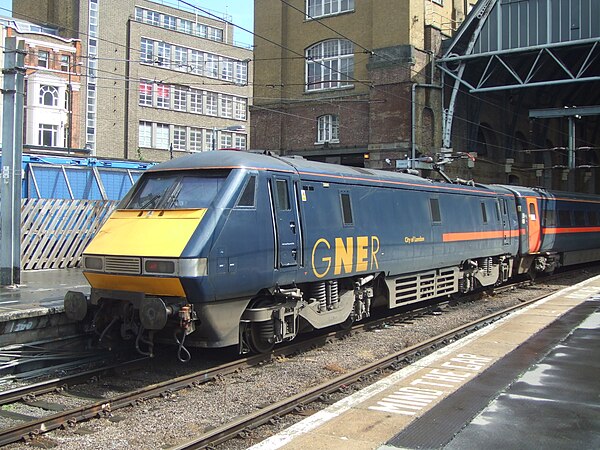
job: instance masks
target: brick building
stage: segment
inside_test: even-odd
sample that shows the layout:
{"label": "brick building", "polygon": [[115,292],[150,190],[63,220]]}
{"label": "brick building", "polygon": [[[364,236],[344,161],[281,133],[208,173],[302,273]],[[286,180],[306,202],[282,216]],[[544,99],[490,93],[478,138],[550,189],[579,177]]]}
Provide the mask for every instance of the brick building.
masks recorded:
{"label": "brick building", "polygon": [[81,39],[82,45],[82,113],[74,117],[84,131],[85,143],[96,156],[160,161],[181,154],[227,147],[247,148],[248,106],[251,96],[251,50],[233,44],[233,29],[226,21],[192,10],[185,10],[146,0],[14,0],[13,16],[58,27],[60,36]]}
{"label": "brick building", "polygon": [[2,37],[15,37],[19,40],[23,40],[26,53],[24,60],[25,66],[25,101],[23,142],[25,150],[44,148],[51,151],[68,152],[82,150],[84,145],[79,122],[72,118],[80,116],[80,92],[81,80],[78,64],[80,59],[81,47],[79,40],[59,37],[55,28],[43,27],[29,22],[7,18],[0,18],[3,29]]}
{"label": "brick building", "polygon": [[439,51],[442,39],[450,37],[463,19],[470,2],[465,1],[413,0],[402,2],[395,0],[327,0],[255,0],[255,37],[254,95],[251,136],[254,147],[280,151],[285,154],[298,154],[313,159],[360,166],[390,168],[395,166],[395,160],[406,159],[413,151],[426,154],[436,152],[442,144],[442,104],[441,87],[433,69],[435,56]]}

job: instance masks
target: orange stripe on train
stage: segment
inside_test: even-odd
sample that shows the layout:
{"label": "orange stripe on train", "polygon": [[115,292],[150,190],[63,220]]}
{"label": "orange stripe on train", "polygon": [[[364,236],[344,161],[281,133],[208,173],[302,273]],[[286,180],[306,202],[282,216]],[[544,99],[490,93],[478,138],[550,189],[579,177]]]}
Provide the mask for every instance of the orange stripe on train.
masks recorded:
{"label": "orange stripe on train", "polygon": [[501,239],[505,237],[517,237],[525,231],[521,230],[512,230],[508,231],[498,230],[493,231],[473,232],[466,232],[446,233],[442,234],[443,242],[453,242],[474,240],[497,239]]}

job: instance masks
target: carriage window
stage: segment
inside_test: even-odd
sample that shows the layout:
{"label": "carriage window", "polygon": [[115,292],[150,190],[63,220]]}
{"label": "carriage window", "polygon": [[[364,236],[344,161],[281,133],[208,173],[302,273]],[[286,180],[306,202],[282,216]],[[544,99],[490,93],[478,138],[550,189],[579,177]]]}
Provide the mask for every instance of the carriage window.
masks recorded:
{"label": "carriage window", "polygon": [[430,206],[432,221],[434,223],[441,223],[441,213],[439,203],[439,199],[435,198],[430,198]]}
{"label": "carriage window", "polygon": [[502,211],[503,215],[506,215],[507,213],[507,203],[506,199],[502,199]]}
{"label": "carriage window", "polygon": [[345,226],[353,225],[353,217],[351,204],[350,197],[350,193],[341,193],[341,202],[342,210],[343,222]]}
{"label": "carriage window", "polygon": [[485,203],[482,202],[481,204],[481,208],[483,221],[484,225],[486,223],[488,223],[488,219],[487,212],[486,208]]}
{"label": "carriage window", "polygon": [[497,221],[500,221],[500,206],[498,201],[496,201],[496,211]]}
{"label": "carriage window", "polygon": [[228,172],[218,171],[208,171],[199,173],[183,172],[173,172],[147,173],[141,178],[139,186],[131,196],[127,196],[118,207],[122,209],[161,209],[165,210],[208,208],[225,182]]}
{"label": "carriage window", "polygon": [[289,210],[291,209],[290,205],[287,181],[278,179],[276,182],[277,198],[278,206],[279,210]]}
{"label": "carriage window", "polygon": [[555,227],[556,225],[556,217],[555,210],[551,210],[547,209],[545,212],[544,222],[544,226],[547,227]]}
{"label": "carriage window", "polygon": [[585,226],[585,212],[583,211],[575,211],[574,213],[574,217],[575,225],[578,226]]}
{"label": "carriage window", "polygon": [[570,211],[563,210],[558,212],[559,224],[562,227],[566,227],[571,226],[571,218]]}
{"label": "carriage window", "polygon": [[255,191],[256,177],[252,176],[249,179],[240,198],[239,198],[237,206],[240,207],[251,207],[255,206]]}

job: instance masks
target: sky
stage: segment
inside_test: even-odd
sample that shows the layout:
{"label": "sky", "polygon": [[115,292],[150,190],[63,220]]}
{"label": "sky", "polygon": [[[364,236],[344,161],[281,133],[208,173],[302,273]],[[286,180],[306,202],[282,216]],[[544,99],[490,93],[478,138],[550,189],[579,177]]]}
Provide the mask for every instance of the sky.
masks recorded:
{"label": "sky", "polygon": [[[253,30],[253,16],[254,0],[186,0],[186,2],[215,13],[226,13],[230,15],[232,23],[249,30]],[[234,40],[238,43],[249,45],[253,45],[253,35],[236,28],[234,32]],[[11,16],[12,6],[12,0],[0,0],[0,15],[5,16]],[[166,4],[177,5],[177,0],[161,0]]]}

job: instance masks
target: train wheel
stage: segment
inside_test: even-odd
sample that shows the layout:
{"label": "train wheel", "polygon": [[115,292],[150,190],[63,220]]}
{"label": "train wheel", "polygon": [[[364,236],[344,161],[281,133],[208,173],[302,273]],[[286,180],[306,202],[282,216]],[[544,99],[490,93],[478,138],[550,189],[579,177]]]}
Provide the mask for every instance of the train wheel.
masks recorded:
{"label": "train wheel", "polygon": [[257,353],[269,353],[273,348],[275,343],[274,328],[274,322],[272,320],[264,322],[254,322],[248,325],[246,332],[246,339],[251,351]]}

